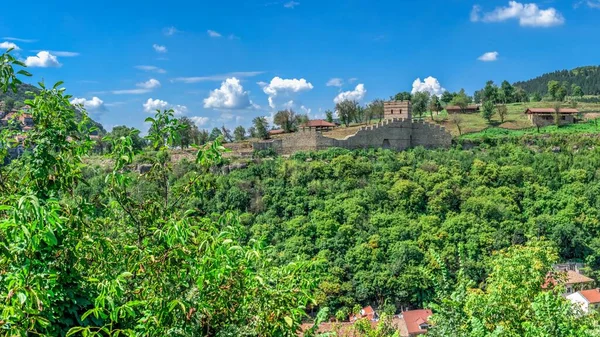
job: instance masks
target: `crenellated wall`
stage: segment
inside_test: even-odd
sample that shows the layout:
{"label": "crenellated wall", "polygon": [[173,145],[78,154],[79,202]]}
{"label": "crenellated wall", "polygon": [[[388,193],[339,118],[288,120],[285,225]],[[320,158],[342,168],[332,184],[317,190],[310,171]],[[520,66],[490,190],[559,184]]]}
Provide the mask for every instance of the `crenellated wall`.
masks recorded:
{"label": "crenellated wall", "polygon": [[298,151],[308,151],[321,150],[334,147],[350,149],[385,148],[399,151],[418,146],[422,146],[428,148],[449,147],[452,141],[452,137],[444,128],[437,125],[421,121],[414,122],[408,119],[388,119],[376,124],[362,127],[354,134],[342,139],[337,139],[326,137],[322,133],[310,130],[296,132],[279,139],[253,143],[253,149],[260,150],[271,148],[280,154],[291,154]]}

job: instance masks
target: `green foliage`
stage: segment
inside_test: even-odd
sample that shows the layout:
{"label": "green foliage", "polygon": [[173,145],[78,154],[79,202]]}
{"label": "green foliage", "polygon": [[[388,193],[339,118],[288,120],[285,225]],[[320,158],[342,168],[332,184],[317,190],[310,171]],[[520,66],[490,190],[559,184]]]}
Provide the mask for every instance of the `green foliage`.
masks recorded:
{"label": "green foliage", "polygon": [[482,117],[486,120],[488,124],[490,123],[492,118],[496,111],[496,107],[492,100],[485,100],[482,106],[481,113]]}
{"label": "green foliage", "polygon": [[357,114],[358,108],[359,106],[357,101],[344,100],[344,101],[337,103],[335,109],[337,115],[341,121],[347,128],[350,124]]}
{"label": "green foliage", "polygon": [[450,104],[452,105],[459,106],[461,109],[463,113],[465,109],[466,109],[471,101],[471,100],[466,94],[463,88],[461,90],[458,94],[454,95],[454,96]]}
{"label": "green foliage", "polygon": [[252,138],[253,137],[263,139],[267,139],[269,138],[268,127],[268,123],[265,117],[257,117],[253,119],[253,135],[251,131]]}
{"label": "green foliage", "polygon": [[583,92],[589,95],[600,95],[600,66],[588,66],[586,67],[581,67],[570,70],[563,70],[545,74],[527,81],[514,83],[514,86],[518,86],[523,88],[528,94],[538,93],[542,95],[545,95],[549,93],[547,84],[551,81],[556,81],[560,83],[567,83],[567,85],[575,85],[580,86]]}
{"label": "green foliage", "polygon": [[412,110],[413,114],[421,118],[423,115],[427,110],[429,104],[430,96],[429,92],[417,92],[413,94],[412,99]]}

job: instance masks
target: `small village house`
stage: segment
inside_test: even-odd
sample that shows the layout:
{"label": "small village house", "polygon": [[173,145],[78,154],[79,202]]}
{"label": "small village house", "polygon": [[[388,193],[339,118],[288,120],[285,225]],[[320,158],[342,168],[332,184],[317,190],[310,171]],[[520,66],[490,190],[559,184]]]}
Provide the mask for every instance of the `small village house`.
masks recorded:
{"label": "small village house", "polygon": [[562,264],[557,264],[553,266],[554,270],[547,275],[546,280],[542,287],[542,288],[547,289],[551,288],[560,283],[565,285],[565,295],[568,295],[578,291],[592,289],[596,281],[582,274],[580,269],[583,268],[583,264],[577,263],[564,263]]}
{"label": "small village house", "polygon": [[588,314],[600,308],[600,289],[593,289],[589,290],[584,290],[573,293],[566,297],[575,305],[580,307],[583,313]]}
{"label": "small village house", "polygon": [[352,314],[350,317],[350,322],[354,322],[360,319],[366,318],[370,321],[375,322],[379,320],[379,316],[377,312],[370,306],[367,306],[360,310],[361,311],[357,314]]}
{"label": "small village house", "polygon": [[408,337],[412,337],[427,333],[427,331],[430,327],[429,320],[432,315],[432,311],[428,309],[422,309],[416,310],[403,311],[401,315],[403,321],[406,326],[404,330]]}
{"label": "small village house", "polygon": [[[553,108],[528,108],[525,112],[528,116],[529,121],[534,125],[539,127],[551,125],[555,124],[555,120],[556,110]],[[560,108],[559,111],[559,116],[558,116],[560,125],[564,125],[571,124],[575,123],[575,116],[580,112],[576,109],[570,108]]]}
{"label": "small village house", "polygon": [[283,134],[286,132],[282,129],[272,129],[274,130],[269,130],[268,132],[270,136]]}

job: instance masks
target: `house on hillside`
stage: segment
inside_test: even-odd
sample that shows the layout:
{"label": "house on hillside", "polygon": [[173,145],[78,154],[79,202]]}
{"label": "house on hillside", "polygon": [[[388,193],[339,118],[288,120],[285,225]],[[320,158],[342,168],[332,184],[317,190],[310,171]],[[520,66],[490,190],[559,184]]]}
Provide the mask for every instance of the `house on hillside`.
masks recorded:
{"label": "house on hillside", "polygon": [[446,106],[445,109],[446,110],[448,114],[457,113],[479,113],[480,111],[480,106],[478,105],[469,105],[463,110],[461,107],[457,106]]}
{"label": "house on hillside", "polygon": [[408,337],[412,337],[427,333],[427,331],[430,327],[429,320],[432,315],[432,311],[428,309],[422,309],[418,310],[402,311],[401,316],[405,325],[405,329],[401,327],[401,331],[406,332]]}
{"label": "house on hillside", "polygon": [[282,129],[272,129],[274,130],[269,130],[268,132],[270,136],[283,134],[286,132]]}
{"label": "house on hillside", "polygon": [[548,289],[553,287],[560,283],[560,284],[564,284],[566,293],[563,295],[568,295],[578,291],[590,289],[594,286],[595,280],[592,279],[586,276],[581,273],[581,268],[583,268],[583,264],[577,263],[564,263],[562,264],[557,264],[553,266],[554,270],[547,275],[545,283],[542,286],[543,289]]}
{"label": "house on hillside", "polygon": [[600,307],[600,289],[592,289],[590,290],[584,290],[576,292],[567,296],[567,300],[568,299],[575,305],[580,307],[583,313],[587,314],[599,309]]}
{"label": "house on hillside", "polygon": [[[551,125],[555,124],[555,120],[556,110],[553,108],[528,108],[525,112],[528,116],[529,121],[534,125],[539,127]],[[559,119],[560,125],[564,125],[571,124],[575,123],[575,116],[580,113],[577,109],[567,108],[561,108],[559,111]]]}
{"label": "house on hillside", "polygon": [[360,319],[366,318],[370,321],[375,322],[379,320],[379,316],[377,312],[370,306],[367,306],[360,310],[359,314],[354,314],[350,315],[350,319],[349,317],[350,322],[354,322]]}

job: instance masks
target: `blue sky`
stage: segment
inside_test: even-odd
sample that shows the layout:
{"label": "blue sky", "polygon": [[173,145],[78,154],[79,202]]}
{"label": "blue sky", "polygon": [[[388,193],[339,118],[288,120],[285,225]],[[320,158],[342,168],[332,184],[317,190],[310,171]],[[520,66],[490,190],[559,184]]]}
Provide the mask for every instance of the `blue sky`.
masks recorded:
{"label": "blue sky", "polygon": [[0,18],[0,48],[16,44],[16,54],[30,65],[35,81],[43,80],[48,83],[63,80],[68,92],[88,108],[93,117],[109,128],[123,124],[144,129],[143,121],[154,108],[170,107],[194,119],[200,127],[248,125],[255,116],[271,116],[274,111],[288,107],[315,118],[322,117],[325,110],[334,108],[336,99],[351,98],[366,103],[377,98],[387,98],[399,91],[426,90],[436,93],[443,88],[454,92],[464,87],[469,93],[481,87],[488,80],[524,80],[550,71],[600,63],[600,44],[594,41],[600,34],[600,0],[569,0],[529,2],[478,0],[380,1],[366,0],[330,1],[301,0],[226,1],[109,1],[97,2],[75,1],[48,2],[32,1],[25,7],[15,2],[4,3]]}

